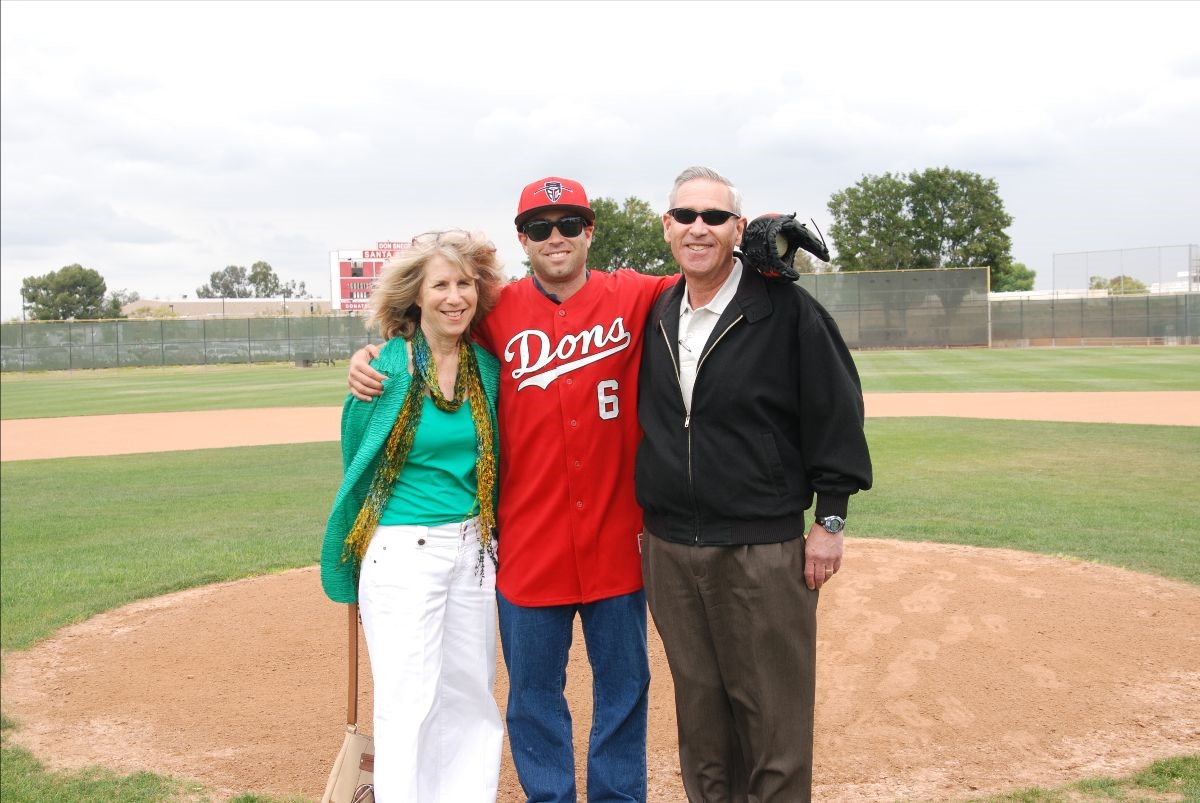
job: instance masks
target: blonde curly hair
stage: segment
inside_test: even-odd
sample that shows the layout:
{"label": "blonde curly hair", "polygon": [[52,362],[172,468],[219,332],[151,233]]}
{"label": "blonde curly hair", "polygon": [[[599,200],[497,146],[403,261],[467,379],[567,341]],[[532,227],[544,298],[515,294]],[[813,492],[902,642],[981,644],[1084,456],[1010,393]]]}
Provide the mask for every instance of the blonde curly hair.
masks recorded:
{"label": "blonde curly hair", "polygon": [[468,337],[477,325],[495,305],[505,280],[494,244],[481,232],[469,232],[460,229],[426,233],[413,238],[411,245],[386,264],[368,303],[367,326],[377,328],[387,341],[398,336],[407,339],[411,337],[420,321],[421,313],[418,301],[427,266],[432,258],[439,256],[474,280],[478,295],[477,308],[467,330]]}

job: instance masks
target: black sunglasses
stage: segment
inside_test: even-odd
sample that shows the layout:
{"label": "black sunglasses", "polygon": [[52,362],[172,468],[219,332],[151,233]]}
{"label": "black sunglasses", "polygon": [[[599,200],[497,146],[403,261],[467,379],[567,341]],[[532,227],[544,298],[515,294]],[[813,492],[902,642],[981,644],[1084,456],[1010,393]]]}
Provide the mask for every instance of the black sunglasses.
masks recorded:
{"label": "black sunglasses", "polygon": [[702,211],[698,211],[688,208],[672,208],[666,213],[681,224],[688,225],[694,223],[697,217],[701,218],[706,226],[721,226],[730,219],[741,217],[737,213],[714,209]]}
{"label": "black sunglasses", "polygon": [[541,242],[546,240],[551,236],[552,230],[556,227],[565,238],[573,238],[579,236],[588,224],[584,218],[579,216],[567,216],[556,221],[542,220],[536,220],[525,223],[522,227],[522,232],[531,240],[535,242]]}

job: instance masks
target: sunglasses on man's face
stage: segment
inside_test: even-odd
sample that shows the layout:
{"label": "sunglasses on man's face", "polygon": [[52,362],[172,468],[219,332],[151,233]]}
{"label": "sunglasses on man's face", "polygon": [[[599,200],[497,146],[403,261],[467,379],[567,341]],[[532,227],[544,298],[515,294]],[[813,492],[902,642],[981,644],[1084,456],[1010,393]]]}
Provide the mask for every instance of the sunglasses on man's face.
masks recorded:
{"label": "sunglasses on man's face", "polygon": [[686,225],[693,224],[698,217],[702,219],[705,225],[714,227],[722,225],[732,218],[740,217],[737,213],[714,209],[699,211],[688,208],[672,208],[666,213],[679,223]]}
{"label": "sunglasses on man's face", "polygon": [[547,240],[551,235],[553,229],[557,227],[563,237],[572,238],[579,236],[587,225],[587,221],[579,216],[567,216],[556,221],[542,220],[534,220],[523,225],[522,231],[529,239],[535,242],[541,242]]}

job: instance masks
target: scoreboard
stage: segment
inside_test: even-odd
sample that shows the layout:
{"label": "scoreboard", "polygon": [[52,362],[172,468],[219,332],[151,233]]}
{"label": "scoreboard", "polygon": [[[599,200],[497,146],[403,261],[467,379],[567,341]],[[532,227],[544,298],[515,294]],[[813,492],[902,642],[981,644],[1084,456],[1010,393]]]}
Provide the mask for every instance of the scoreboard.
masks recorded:
{"label": "scoreboard", "polygon": [[338,250],[330,252],[331,308],[335,310],[361,310],[366,308],[369,297],[384,266],[390,259],[411,246],[409,242],[395,241],[378,241],[374,248],[359,250]]}

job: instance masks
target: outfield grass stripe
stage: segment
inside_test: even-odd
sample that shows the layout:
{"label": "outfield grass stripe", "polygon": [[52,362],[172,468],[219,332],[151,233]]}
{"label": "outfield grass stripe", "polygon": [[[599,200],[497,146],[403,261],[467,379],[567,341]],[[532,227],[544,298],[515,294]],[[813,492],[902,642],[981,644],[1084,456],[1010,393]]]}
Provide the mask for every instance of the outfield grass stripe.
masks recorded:
{"label": "outfield grass stripe", "polygon": [[[347,393],[347,363],[337,365],[300,368],[285,364],[191,366],[0,374],[0,418],[9,419],[87,415],[290,406],[340,406]],[[860,351],[853,354],[866,392],[1089,391],[1200,391],[1200,346],[1173,346],[1169,347],[914,350],[908,351]]]}
{"label": "outfield grass stripe", "polygon": [[5,419],[225,409],[341,405],[347,394],[347,364],[299,368],[289,364],[178,366],[159,368],[124,368],[83,371],[0,374],[0,417]]}
{"label": "outfield grass stripe", "polygon": [[885,392],[1062,391],[1200,390],[1200,347],[1172,347],[920,350],[904,351],[858,351],[854,357],[866,391]]}

